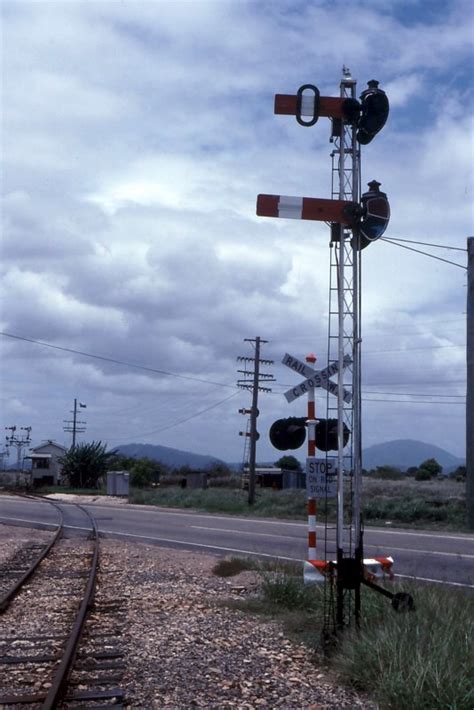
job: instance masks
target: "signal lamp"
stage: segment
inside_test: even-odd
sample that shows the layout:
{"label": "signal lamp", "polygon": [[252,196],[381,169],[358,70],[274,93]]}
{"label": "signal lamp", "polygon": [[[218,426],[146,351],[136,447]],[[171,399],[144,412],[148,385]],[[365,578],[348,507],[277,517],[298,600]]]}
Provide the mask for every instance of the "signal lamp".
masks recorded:
{"label": "signal lamp", "polygon": [[299,418],[295,417],[288,418],[276,420],[272,425],[269,431],[269,437],[272,444],[275,448],[282,451],[299,448],[304,443],[306,436],[306,417]]}
{"label": "signal lamp", "polygon": [[360,144],[367,145],[383,127],[385,125],[389,112],[389,101],[384,91],[378,88],[379,82],[375,80],[368,81],[368,88],[362,93],[360,97],[362,108],[362,112],[357,124],[358,129],[356,137]]}

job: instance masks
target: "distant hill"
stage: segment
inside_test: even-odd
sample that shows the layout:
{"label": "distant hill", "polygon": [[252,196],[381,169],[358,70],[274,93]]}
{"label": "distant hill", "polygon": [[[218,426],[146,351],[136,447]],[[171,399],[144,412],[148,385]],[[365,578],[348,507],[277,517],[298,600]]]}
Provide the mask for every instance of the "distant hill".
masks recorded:
{"label": "distant hill", "polygon": [[411,466],[417,466],[424,461],[430,458],[435,458],[438,463],[443,467],[445,473],[448,473],[461,465],[465,465],[465,460],[457,457],[444,449],[431,444],[409,439],[401,439],[386,442],[374,445],[363,450],[363,468],[368,469],[372,469],[377,466],[390,465],[405,470]]}
{"label": "distant hill", "polygon": [[196,469],[205,469],[216,463],[222,463],[222,461],[214,457],[192,453],[158,445],[130,443],[132,444],[121,445],[114,448],[120,453],[128,457],[139,458],[147,458],[158,461],[173,468],[179,468],[186,465]]}

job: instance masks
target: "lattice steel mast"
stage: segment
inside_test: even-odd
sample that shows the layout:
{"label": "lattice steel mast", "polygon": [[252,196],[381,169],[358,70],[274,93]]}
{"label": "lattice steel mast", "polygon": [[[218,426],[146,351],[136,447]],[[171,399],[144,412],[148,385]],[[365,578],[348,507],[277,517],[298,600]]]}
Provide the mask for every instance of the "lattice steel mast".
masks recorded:
{"label": "lattice steel mast", "polygon": [[[349,573],[347,560],[358,559],[357,564],[361,565],[362,555],[361,526],[361,465],[360,352],[361,341],[360,326],[361,319],[360,308],[360,251],[348,225],[333,223],[331,229],[330,288],[328,330],[328,362],[339,361],[338,394],[336,404],[328,395],[327,402],[328,418],[336,414],[338,424],[337,481],[337,504],[336,541],[331,540],[331,530],[335,529],[326,520],[325,533],[325,555],[328,560],[335,552],[337,563],[337,600],[336,617],[339,627],[347,623],[352,604],[346,604],[345,576]],[[332,198],[360,203],[361,183],[360,148],[356,139],[355,125],[333,119],[332,141],[335,147],[331,154],[332,162]],[[340,89],[340,98],[356,100],[356,80],[352,78],[349,70],[344,66]],[[357,618],[360,610],[359,589],[356,584],[354,609]],[[344,448],[344,424],[352,434],[349,446]],[[352,360],[352,365],[344,370],[343,361],[348,354]],[[344,387],[353,393],[349,403],[344,400]],[[332,618],[332,611],[325,618]],[[336,550],[331,549],[335,541]]]}

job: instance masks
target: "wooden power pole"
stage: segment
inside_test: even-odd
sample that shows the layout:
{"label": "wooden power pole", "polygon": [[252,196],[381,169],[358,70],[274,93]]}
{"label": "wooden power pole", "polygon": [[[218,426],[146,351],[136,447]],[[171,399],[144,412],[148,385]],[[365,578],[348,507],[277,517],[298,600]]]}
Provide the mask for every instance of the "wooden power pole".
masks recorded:
{"label": "wooden power pole", "polygon": [[470,236],[467,242],[468,256],[467,306],[467,341],[466,345],[467,365],[466,419],[466,487],[467,521],[470,529],[474,531],[474,237]]}
{"label": "wooden power pole", "polygon": [[248,501],[249,505],[253,505],[255,501],[255,488],[256,476],[255,472],[256,464],[256,446],[259,435],[257,430],[258,404],[258,395],[259,391],[268,392],[272,390],[262,384],[274,381],[273,375],[266,373],[260,373],[260,364],[272,365],[274,361],[260,358],[260,345],[269,341],[263,340],[258,336],[254,339],[245,338],[244,342],[250,342],[255,347],[255,353],[253,357],[246,357],[238,356],[238,360],[252,363],[253,370],[241,370],[237,371],[244,375],[243,379],[238,380],[238,387],[252,391],[252,405],[250,410],[238,410],[242,413],[250,413],[250,432],[240,432],[242,435],[250,437],[250,444],[248,468],[249,477],[248,484]]}

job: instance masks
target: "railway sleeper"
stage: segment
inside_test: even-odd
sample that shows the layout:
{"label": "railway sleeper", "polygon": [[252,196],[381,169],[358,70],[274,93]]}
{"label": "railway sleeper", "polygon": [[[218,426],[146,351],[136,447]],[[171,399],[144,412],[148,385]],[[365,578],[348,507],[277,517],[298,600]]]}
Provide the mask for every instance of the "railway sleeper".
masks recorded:
{"label": "railway sleeper", "polygon": [[[86,677],[82,678],[76,678],[73,676],[68,682],[68,686],[75,686],[87,684],[88,685],[99,685],[103,684],[116,683],[121,681],[123,677],[123,673],[110,673],[106,676],[91,676],[88,670]],[[72,674],[77,673],[75,669]]]}
{"label": "railway sleeper", "polygon": [[47,654],[35,656],[4,656],[0,658],[0,665],[30,664],[49,662],[56,661],[61,657],[61,653],[56,653],[54,654]]}
{"label": "railway sleeper", "polygon": [[63,634],[56,634],[54,635],[32,635],[17,637],[9,637],[0,640],[0,646],[10,645],[20,643],[28,643],[36,641],[65,641],[67,637]]}
{"label": "railway sleeper", "polygon": [[0,696],[0,706],[4,706],[22,704],[26,704],[39,703],[44,701],[46,697],[45,693],[36,694],[8,695]]}
{"label": "railway sleeper", "polygon": [[117,649],[109,649],[111,650],[96,651],[92,650],[83,652],[79,651],[77,655],[77,659],[84,658],[95,658],[100,659],[117,658],[121,658],[125,655],[121,650]]}
{"label": "railway sleeper", "polygon": [[65,698],[66,702],[70,701],[91,700],[96,700],[117,699],[124,700],[124,691],[118,687],[107,690],[92,690],[78,691],[67,694]]}
{"label": "railway sleeper", "polygon": [[78,671],[85,670],[91,670],[95,671],[100,670],[124,669],[126,665],[125,661],[116,659],[112,659],[102,660],[94,662],[94,659],[89,658],[81,662],[78,660],[75,664],[74,669]]}

